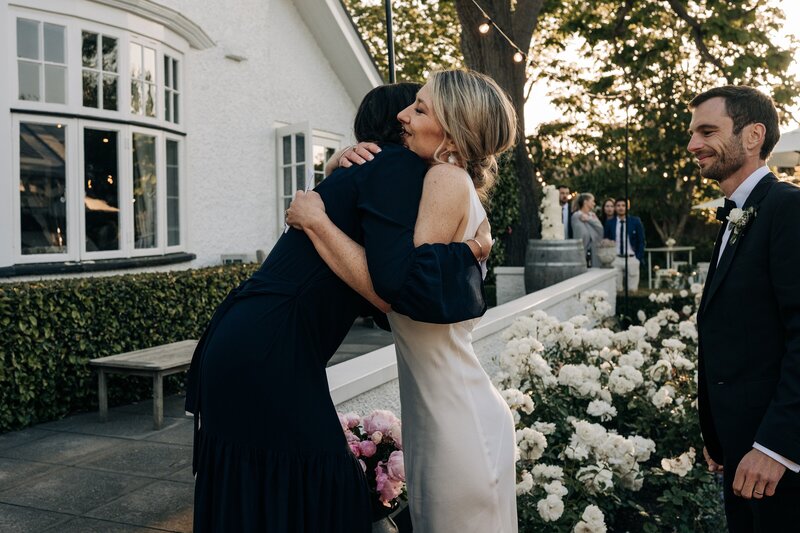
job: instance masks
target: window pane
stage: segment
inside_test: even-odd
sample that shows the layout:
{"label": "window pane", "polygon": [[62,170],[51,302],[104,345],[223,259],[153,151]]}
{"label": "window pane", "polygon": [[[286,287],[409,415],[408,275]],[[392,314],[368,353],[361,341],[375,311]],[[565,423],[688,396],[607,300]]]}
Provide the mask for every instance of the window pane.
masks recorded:
{"label": "window pane", "polygon": [[283,159],[282,164],[287,165],[292,162],[291,155],[291,136],[286,136],[282,137],[283,155]]}
{"label": "window pane", "polygon": [[117,72],[117,66],[118,52],[117,39],[112,37],[102,36],[102,54],[103,70],[107,72]]}
{"label": "window pane", "polygon": [[115,75],[103,74],[103,108],[109,110],[118,110],[118,76]]}
{"label": "window pane", "polygon": [[173,122],[177,124],[179,123],[179,95],[177,94],[173,94],[173,101],[172,108],[173,118]]}
{"label": "window pane", "polygon": [[325,149],[323,146],[315,145],[313,147],[313,166],[315,172],[319,172],[324,170],[325,158]]}
{"label": "window pane", "polygon": [[145,113],[147,116],[154,117],[156,116],[156,86],[153,84],[146,83],[144,87],[146,100],[145,103]]}
{"label": "window pane", "polygon": [[131,82],[131,113],[138,114],[142,114],[142,89],[141,84],[138,80],[132,79]]}
{"label": "window pane", "polygon": [[283,180],[283,195],[293,195],[294,189],[292,179],[292,168],[289,166],[283,168],[284,175]]}
{"label": "window pane", "polygon": [[172,87],[171,64],[171,60],[168,55],[164,55],[164,87]]}
{"label": "window pane", "polygon": [[66,198],[65,127],[30,123],[20,123],[20,174],[19,178],[21,234],[21,253],[25,255],[48,253],[67,253],[66,212]]}
{"label": "window pane", "polygon": [[118,250],[120,246],[119,239],[120,230],[118,160],[118,132],[112,131],[94,130],[86,128],[84,132],[84,187],[85,195],[84,202],[86,237],[85,245],[88,252],[99,251]]}
{"label": "window pane", "polygon": [[51,103],[57,103],[62,104],[66,103],[66,67],[51,65],[44,65],[45,79],[45,101]]}
{"label": "window pane", "polygon": [[171,111],[171,101],[172,101],[169,90],[165,88],[164,95],[165,117],[164,115],[165,120],[170,121],[172,120]]}
{"label": "window pane", "polygon": [[178,154],[178,141],[166,140],[167,176],[167,245],[172,246],[180,244],[179,202],[179,177]]}
{"label": "window pane", "polygon": [[299,189],[304,189],[306,184],[305,171],[306,166],[301,164],[296,166],[296,187],[299,191]]}
{"label": "window pane", "polygon": [[97,68],[98,64],[98,48],[97,44],[98,38],[98,34],[84,31],[82,34],[82,62],[84,67]]}
{"label": "window pane", "polygon": [[156,178],[156,160],[155,137],[138,133],[133,133],[133,193],[134,227],[134,245],[136,249],[153,248],[157,246],[156,216],[157,212]]}
{"label": "window pane", "polygon": [[297,133],[295,136],[295,156],[296,154],[295,162],[305,162],[305,136],[301,133]]}
{"label": "window pane", "polygon": [[99,108],[98,93],[98,74],[95,72],[83,70],[83,105],[87,107]]}
{"label": "window pane", "polygon": [[156,57],[155,50],[150,48],[144,47],[144,67],[143,71],[144,81],[155,82],[156,64]]}
{"label": "window pane", "polygon": [[130,46],[130,74],[132,78],[141,78],[142,66],[142,49],[140,45],[134,44],[132,43]]}
{"label": "window pane", "polygon": [[179,63],[177,59],[172,59],[172,83],[171,87],[176,90],[179,90]]}
{"label": "window pane", "polygon": [[41,99],[40,90],[40,74],[41,66],[37,63],[32,63],[25,61],[19,61],[18,69],[19,85],[19,100],[39,101]]}
{"label": "window pane", "polygon": [[56,25],[44,23],[44,57],[45,61],[65,64],[65,26]]}
{"label": "window pane", "polygon": [[39,48],[39,22],[23,19],[17,19],[17,57],[38,60],[40,59]]}

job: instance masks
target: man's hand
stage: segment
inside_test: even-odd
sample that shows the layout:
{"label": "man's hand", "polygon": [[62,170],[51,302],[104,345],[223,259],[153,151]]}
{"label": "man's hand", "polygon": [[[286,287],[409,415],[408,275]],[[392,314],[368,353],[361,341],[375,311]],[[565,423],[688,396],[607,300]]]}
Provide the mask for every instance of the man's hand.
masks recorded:
{"label": "man's hand", "polygon": [[710,456],[708,452],[706,447],[704,445],[703,450],[703,455],[707,463],[709,472],[716,473],[723,473],[723,466],[715,462]]}
{"label": "man's hand", "polygon": [[311,228],[316,223],[320,221],[325,215],[325,206],[319,194],[314,191],[297,191],[294,199],[286,211],[286,223],[297,229],[304,230]]}
{"label": "man's hand", "polygon": [[491,251],[492,246],[494,242],[491,236],[491,228],[487,218],[486,220],[485,218],[477,230],[474,238],[480,245],[477,250],[470,246],[477,261],[481,261],[487,259]]}
{"label": "man's hand", "polygon": [[755,448],[746,454],[738,465],[733,483],[733,491],[735,495],[747,499],[761,499],[765,496],[774,496],[777,485],[787,468],[781,464]]}

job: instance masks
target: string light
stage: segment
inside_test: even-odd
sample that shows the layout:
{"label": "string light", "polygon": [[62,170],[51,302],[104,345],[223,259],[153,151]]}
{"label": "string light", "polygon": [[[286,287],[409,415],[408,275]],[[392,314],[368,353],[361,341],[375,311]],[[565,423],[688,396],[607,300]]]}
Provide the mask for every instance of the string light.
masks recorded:
{"label": "string light", "polygon": [[512,48],[516,51],[513,56],[513,60],[518,63],[523,62],[527,56],[505,32],[495,23],[484,9],[480,6],[476,0],[471,0],[474,5],[475,5],[485,18],[485,21],[478,26],[478,31],[482,34],[487,34],[493,26],[497,31],[509,44]]}

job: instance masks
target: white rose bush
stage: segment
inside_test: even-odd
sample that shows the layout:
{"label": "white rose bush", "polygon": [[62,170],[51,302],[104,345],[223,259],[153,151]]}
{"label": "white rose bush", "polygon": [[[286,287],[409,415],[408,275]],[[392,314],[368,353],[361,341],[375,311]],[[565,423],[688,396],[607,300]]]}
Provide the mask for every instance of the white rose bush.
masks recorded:
{"label": "white rose bush", "polygon": [[720,485],[702,463],[702,444],[696,411],[697,349],[696,305],[700,288],[692,287],[692,292],[653,295],[647,310],[636,313],[640,323],[617,332],[613,328],[612,309],[603,293],[595,291],[581,296],[587,313],[562,322],[540,311],[517,319],[504,333],[506,348],[496,359],[500,369],[494,381],[512,410],[516,424],[519,522],[521,532],[674,531],[678,532],[717,531],[723,523]]}

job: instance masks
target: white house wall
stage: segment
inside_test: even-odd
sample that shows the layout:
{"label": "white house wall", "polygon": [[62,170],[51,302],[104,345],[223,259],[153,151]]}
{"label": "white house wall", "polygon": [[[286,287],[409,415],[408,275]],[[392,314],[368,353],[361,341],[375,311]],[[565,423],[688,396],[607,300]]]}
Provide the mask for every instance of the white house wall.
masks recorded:
{"label": "white house wall", "polygon": [[[258,249],[269,251],[279,235],[275,127],[307,121],[311,129],[341,135],[343,145],[352,141],[352,121],[358,104],[347,91],[291,0],[227,0],[221,1],[161,0],[157,3],[179,13],[201,28],[216,45],[201,51],[183,42],[182,122],[186,132],[182,172],[184,177],[180,208],[186,212],[181,229],[186,252],[196,254],[197,259],[178,268],[199,267],[221,263],[221,254],[244,254],[253,261]],[[0,267],[13,265],[11,223],[20,213],[12,212],[11,193],[16,182],[11,169],[12,144],[9,112],[0,115]],[[92,10],[105,13],[115,8],[85,0],[64,1],[62,13],[90,18]],[[14,36],[3,35],[0,65],[4,73],[16,68]],[[9,107],[15,107],[15,88],[4,82],[0,98]],[[9,2],[1,2],[4,28],[13,27]],[[136,20],[152,34],[155,22],[122,13],[118,17]],[[162,35],[148,35],[171,44],[179,36],[162,28]],[[41,0],[28,0],[32,8],[43,6]],[[177,268],[171,266],[145,269],[162,270]],[[1,281],[18,281],[24,278],[6,278]],[[23,1],[11,5],[28,5]],[[135,33],[138,27],[128,26]]]}

